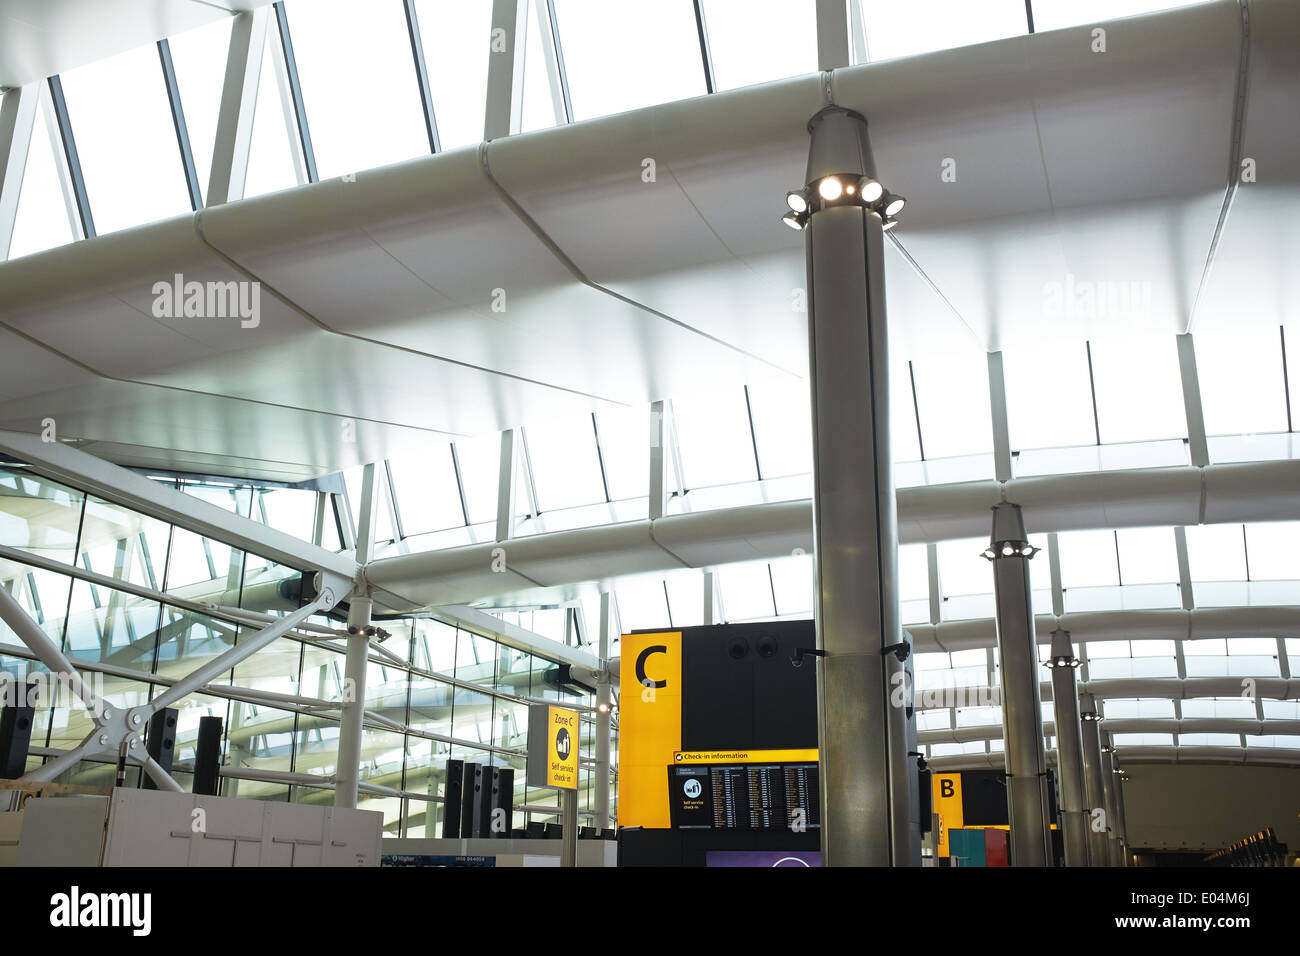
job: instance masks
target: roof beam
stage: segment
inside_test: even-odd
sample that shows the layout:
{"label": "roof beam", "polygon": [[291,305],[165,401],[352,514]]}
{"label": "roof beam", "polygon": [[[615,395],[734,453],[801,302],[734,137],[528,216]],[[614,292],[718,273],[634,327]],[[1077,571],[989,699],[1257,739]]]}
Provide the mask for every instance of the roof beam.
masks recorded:
{"label": "roof beam", "polygon": [[249,158],[254,117],[270,15],[270,8],[260,7],[254,10],[240,13],[233,19],[207,194],[207,205],[214,206],[243,198]]}
{"label": "roof beam", "polygon": [[3,97],[3,102],[0,106],[0,262],[8,258],[17,215],[19,199],[32,137],[35,129],[40,89],[40,83],[32,83],[8,91]]}

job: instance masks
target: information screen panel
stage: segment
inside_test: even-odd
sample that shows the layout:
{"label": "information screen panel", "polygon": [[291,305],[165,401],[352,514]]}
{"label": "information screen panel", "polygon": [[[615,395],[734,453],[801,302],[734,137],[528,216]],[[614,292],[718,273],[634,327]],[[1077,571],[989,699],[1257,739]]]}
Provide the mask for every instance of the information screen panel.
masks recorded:
{"label": "information screen panel", "polygon": [[740,830],[793,830],[797,832],[819,827],[818,763],[720,764],[667,767],[673,827],[684,829]]}

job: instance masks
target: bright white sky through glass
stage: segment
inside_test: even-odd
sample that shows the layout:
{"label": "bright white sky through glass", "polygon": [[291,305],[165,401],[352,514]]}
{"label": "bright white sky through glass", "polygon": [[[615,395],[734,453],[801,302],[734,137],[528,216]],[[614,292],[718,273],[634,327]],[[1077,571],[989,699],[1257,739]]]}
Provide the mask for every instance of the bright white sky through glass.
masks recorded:
{"label": "bright white sky through glass", "polygon": [[[456,446],[464,490],[471,524],[492,521],[496,519],[501,437],[495,433],[473,438],[458,440]],[[517,498],[517,504],[527,506],[526,494],[519,494]]]}
{"label": "bright white sky through glass", "polygon": [[912,0],[861,0],[869,61],[876,61],[968,45],[1028,33],[1027,21],[1022,0],[929,0],[923,3]]}
{"label": "bright white sky through glass", "polygon": [[158,51],[154,43],[62,74],[62,83],[97,233],[103,234],[185,213],[191,209]]}
{"label": "bright white sky through glass", "polygon": [[808,384],[804,379],[787,382],[770,382],[749,386],[748,390],[759,457],[764,478],[810,473],[812,469],[810,394]]}
{"label": "bright white sky through glass", "polygon": [[988,538],[968,538],[941,542],[937,546],[941,592],[944,596],[986,594],[993,593],[993,575],[990,562],[980,554],[988,545]]}
{"label": "bright white sky through glass", "polygon": [[654,4],[633,0],[553,0],[575,119],[581,120],[705,94],[706,90],[691,0],[655,0]]}
{"label": "bright white sky through glass", "polygon": [[703,4],[717,88],[721,91],[817,71],[816,17],[815,0],[703,0]]}
{"label": "bright white sky through glass", "polygon": [[1172,528],[1131,528],[1117,531],[1121,579],[1124,585],[1171,583],[1179,580],[1175,536]]}
{"label": "bright white sky through glass", "polygon": [[1286,521],[1246,524],[1246,546],[1249,563],[1250,576],[1252,580],[1300,580],[1300,521]]}
{"label": "bright white sky through glass", "polygon": [[1246,579],[1245,549],[1241,525],[1231,524],[1189,526],[1186,528],[1190,573],[1193,581],[1241,581]]}
{"label": "bright white sky through glass", "polygon": [[927,459],[942,458],[992,452],[992,431],[986,353],[973,350],[960,353],[925,355],[913,362],[923,447]]}
{"label": "bright white sky through glass", "polygon": [[404,533],[410,535],[440,530],[463,525],[464,521],[449,445],[442,442],[434,442],[421,453],[405,455],[391,459],[392,474]]}
{"label": "bright white sky through glass", "polygon": [[[46,111],[39,109],[30,143],[9,253],[10,259],[38,252],[73,241],[74,235],[59,178],[53,135],[46,121]],[[43,100],[50,94],[43,87],[39,93]]]}
{"label": "bright white sky through glass", "polygon": [[1119,584],[1117,559],[1113,532],[1108,530],[1090,530],[1084,531],[1061,532],[1058,537],[1061,568],[1061,581],[1063,588],[1085,587],[1115,585]]}
{"label": "bright white sky through glass", "polygon": [[491,0],[415,0],[441,146],[444,150],[481,142],[483,138],[487,80],[491,34]]}
{"label": "bright white sky through glass", "polygon": [[1032,6],[1036,33],[1067,27],[1093,23],[1183,6],[1192,5],[1198,1],[1172,0],[1033,0]]}
{"label": "bright white sky through glass", "polygon": [[[649,411],[644,408],[611,408],[602,408],[596,415],[600,433],[600,442],[611,499],[618,500],[648,496],[650,421]],[[668,472],[668,485],[674,484],[670,463],[666,463]]]}
{"label": "bright white sky through glass", "polygon": [[169,43],[201,193],[206,200],[231,29],[230,20],[221,20],[170,38]]}
{"label": "bright white sky through glass", "polygon": [[546,511],[573,507],[605,501],[595,435],[590,414],[579,414],[528,426],[524,429],[528,442],[528,449],[540,511]]}
{"label": "bright white sky through glass", "polygon": [[683,462],[684,479],[688,489],[755,480],[757,476],[743,388],[735,387],[700,396],[688,396],[674,399],[672,405]]}
{"label": "bright white sky through glass", "polygon": [[1175,339],[1172,335],[1136,336],[1097,340],[1090,342],[1100,435],[1103,443],[1133,442],[1186,437],[1187,429]]}
{"label": "bright white sky through glass", "polygon": [[[1009,348],[1002,353],[1006,385],[1010,442],[1012,450],[1090,445],[1096,442],[1086,351],[1083,342],[1073,342],[1067,345],[1058,342]],[[1044,380],[1043,369],[1051,369],[1050,382]]]}
{"label": "bright white sky through glass", "polygon": [[1198,333],[1194,337],[1197,366],[1207,435],[1236,435],[1287,431],[1287,421],[1280,334],[1276,327],[1242,327],[1221,331]]}
{"label": "bright white sky through glass", "polygon": [[273,23],[268,30],[262,64],[253,124],[247,174],[242,195],[247,198],[292,187],[300,181],[295,170],[296,130],[292,130],[282,102],[276,71],[274,45],[279,43],[277,31]]}
{"label": "bright white sky through glass", "polygon": [[405,19],[401,0],[371,0],[362,6],[351,0],[289,0],[286,9],[319,176],[323,179],[394,163],[430,152]]}

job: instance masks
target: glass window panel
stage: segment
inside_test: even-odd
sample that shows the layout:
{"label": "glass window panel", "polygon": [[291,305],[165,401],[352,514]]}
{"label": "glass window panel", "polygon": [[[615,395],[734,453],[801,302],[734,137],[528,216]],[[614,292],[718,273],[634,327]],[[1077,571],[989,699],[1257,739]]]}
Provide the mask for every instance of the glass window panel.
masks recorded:
{"label": "glass window panel", "polygon": [[167,573],[166,591],[178,593],[188,599],[235,606],[238,602],[244,554],[223,543],[175,526],[173,530]]}
{"label": "glass window panel", "polygon": [[1240,737],[1236,734],[1214,733],[1179,734],[1179,746],[1203,746],[1240,747]]}
{"label": "glass window panel", "polygon": [[620,580],[615,588],[619,621],[623,633],[652,628],[667,628],[671,625],[662,579],[658,577],[642,577]]}
{"label": "glass window panel", "polygon": [[[226,767],[237,769],[251,769],[264,772],[288,772],[293,770],[295,719],[296,713],[233,699],[230,703],[230,720],[227,735]],[[226,796],[255,797],[258,781],[240,780],[235,786],[237,793],[231,793],[233,780],[227,782]],[[299,729],[300,735],[327,718],[304,714]]]}
{"label": "glass window panel", "polygon": [[[493,706],[495,698],[488,694],[457,686],[453,691],[452,736],[461,741],[479,744],[490,745],[493,738]],[[473,757],[479,762],[487,762],[490,758],[488,753],[482,752]]]}
{"label": "glass window panel", "polygon": [[754,452],[743,388],[729,388],[709,395],[691,396],[674,399],[671,404],[681,453],[684,478],[688,488],[713,486],[756,479]]}
{"label": "glass window panel", "polygon": [[812,614],[814,603],[814,574],[812,557],[808,555],[773,560],[769,565],[776,601],[776,610],[779,615]]}
{"label": "glass window panel", "polygon": [[[649,410],[643,407],[602,409],[597,415],[601,450],[611,497],[615,500],[646,497],[648,493],[649,469],[649,450],[652,433]],[[675,488],[675,477],[670,462],[666,459],[666,483],[670,490]]]}
{"label": "glass window panel", "polygon": [[429,147],[404,12],[400,0],[367,3],[363,11],[351,0],[287,0],[286,9],[319,176],[323,179],[390,164],[428,153]]}
{"label": "glass window panel", "polygon": [[491,52],[491,2],[451,3],[441,0],[415,0],[441,145],[444,150],[479,143],[483,138],[488,69]]}
{"label": "glass window panel", "polygon": [[1061,588],[1086,588],[1119,583],[1119,566],[1115,552],[1115,532],[1105,531],[1062,531],[1057,539],[1061,546]]}
{"label": "glass window panel", "polygon": [[459,680],[491,687],[495,685],[496,658],[498,645],[490,639],[463,629],[457,629],[457,652],[455,677]]}
{"label": "glass window panel", "polygon": [[185,493],[242,516],[249,518],[252,498],[251,488],[246,485],[229,484],[212,482],[204,483],[187,481],[182,483],[181,490]]}
{"label": "glass window panel", "polygon": [[254,520],[304,541],[311,542],[313,538],[317,493],[308,489],[284,488],[257,488],[254,493],[252,516]]}
{"label": "glass window panel", "polygon": [[61,79],[97,233],[103,234],[185,213],[191,210],[157,47],[151,44],[61,74]]}
{"label": "glass window panel", "polygon": [[1173,657],[1175,653],[1175,642],[1171,640],[1135,640],[1130,642],[1132,657],[1159,657],[1164,656]]}
{"label": "glass window panel", "polygon": [[416,453],[390,459],[390,464],[404,533],[408,536],[447,529],[465,524],[451,451],[448,444],[437,443]]}
{"label": "glass window panel", "polygon": [[1028,28],[1024,5],[1018,0],[985,0],[979,4],[965,0],[929,0],[925,3],[904,3],[897,0],[860,0],[865,29],[868,59],[873,61],[913,55],[1026,34]]}
{"label": "glass window panel", "polygon": [[929,580],[927,546],[923,544],[906,544],[898,547],[900,601],[929,600]]}
{"label": "glass window panel", "polygon": [[97,573],[156,589],[162,584],[171,528],[167,523],[91,496],[87,501],[80,542],[81,565]]}
{"label": "glass window panel", "polygon": [[1171,335],[1135,335],[1090,342],[1097,407],[1097,416],[1101,440],[1106,443],[1134,442],[1186,437],[1186,422],[1175,338]]}
{"label": "glass window panel", "polygon": [[[664,580],[667,588],[670,605],[671,617],[674,627],[698,626],[704,624],[704,581],[702,572],[695,570],[667,574]],[[589,624],[594,620],[590,615],[587,619]]]}
{"label": "glass window panel", "polygon": [[532,2],[529,6],[525,51],[521,131],[526,132],[549,128],[565,123],[563,100],[551,80],[551,70],[547,65],[554,56],[542,45],[550,42],[550,23],[546,3]]}
{"label": "glass window panel", "polygon": [[83,498],[82,492],[19,469],[0,467],[0,543],[67,564],[74,563]]}
{"label": "glass window panel", "polygon": [[[1019,346],[1005,350],[1003,357],[1007,394],[1009,434],[1012,450],[1095,444],[1096,439],[1086,352],[1082,342],[1063,347],[1061,343],[1053,342]],[[1051,385],[1045,385],[1042,376],[1045,369],[1051,369]]]}
{"label": "glass window panel", "polygon": [[1246,550],[1251,580],[1300,580],[1300,521],[1249,524],[1245,526]]}
{"label": "glass window panel", "polygon": [[1226,638],[1227,651],[1228,655],[1255,655],[1272,656],[1277,652],[1276,640],[1272,638]]}
{"label": "glass window panel", "polygon": [[[282,638],[273,642],[236,665],[233,671],[233,684],[240,687],[283,694],[315,696],[315,686],[306,694],[301,690],[300,675],[302,644],[298,641]],[[241,628],[236,643],[249,641],[257,631],[251,628]]]}
{"label": "glass window panel", "polygon": [[[61,144],[57,144],[57,132],[50,117],[51,109],[41,108],[38,112],[27,156],[8,256],[11,260],[72,242],[77,236],[78,228],[73,225],[60,177],[60,168],[62,164]],[[49,96],[48,91],[42,88],[40,95],[43,100]]]}
{"label": "glass window panel", "polygon": [[499,433],[456,441],[455,445],[458,457],[466,501],[471,523],[496,521],[501,439]]}
{"label": "glass window panel", "polygon": [[1287,410],[1283,379],[1281,342],[1276,328],[1254,328],[1238,325],[1224,331],[1196,333],[1196,361],[1207,435],[1236,435],[1248,433],[1282,432],[1287,430]]}
{"label": "glass window panel", "polygon": [[981,556],[982,551],[989,546],[987,538],[968,538],[957,540],[939,542],[937,546],[941,592],[945,596],[993,593],[993,576],[990,562]]}
{"label": "glass window panel", "polygon": [[1179,581],[1176,546],[1173,528],[1138,528],[1118,530],[1117,535],[1119,556],[1120,578],[1125,585],[1153,584]]}
{"label": "glass window panel", "polygon": [[452,626],[430,618],[420,618],[415,621],[415,644],[412,658],[414,666],[430,672],[454,676],[455,658],[457,642],[456,628]]}
{"label": "glass window panel", "polygon": [[304,644],[301,683],[304,695],[332,701],[341,700],[345,671],[345,655],[341,650],[310,644]]}
{"label": "glass window panel", "polygon": [[68,619],[66,649],[69,656],[92,661],[99,661],[144,672],[152,670],[155,646],[159,633],[159,602],[80,581],[74,581]]}
{"label": "glass window panel", "polygon": [[728,622],[767,618],[776,615],[767,562],[748,562],[723,566],[718,570],[721,587],[722,598]]}
{"label": "glass window panel", "polygon": [[984,352],[970,351],[961,353],[927,355],[913,363],[923,447],[927,460],[992,452],[992,430],[986,356]]}
{"label": "glass window panel", "polygon": [[[225,698],[199,694],[192,694],[176,704],[177,717],[174,759],[178,762],[192,762],[195,758],[201,717],[217,716],[222,720],[223,738],[220,746],[225,750],[224,732],[229,725],[228,709],[229,701]],[[192,790],[192,774],[187,774],[187,782]],[[154,696],[165,688],[158,687]]]}
{"label": "glass window panel", "polygon": [[[65,627],[65,617],[68,611],[71,579],[64,575],[0,559],[0,583],[35,621],[42,630],[57,643],[62,641]],[[4,621],[0,621],[0,640],[17,645],[23,643]]]}
{"label": "glass window panel", "polygon": [[815,0],[702,0],[718,91],[816,72],[817,68],[816,19]]}
{"label": "glass window panel", "polygon": [[[213,658],[227,651],[236,643],[238,627],[234,624],[205,615],[170,606],[164,605],[158,627],[157,673],[177,679],[181,678]],[[211,683],[229,683],[230,675],[227,671]]]}
{"label": "glass window panel", "polygon": [[[915,404],[913,400],[911,384],[911,373],[906,362],[895,360],[891,361],[890,376],[890,420],[891,428],[890,441],[895,463],[921,461],[921,454]],[[895,479],[897,485],[916,483],[908,481],[908,472],[898,469]]]}
{"label": "glass window panel", "polygon": [[812,472],[812,458],[810,395],[807,381],[796,381],[792,383],[752,385],[748,386],[749,399],[762,474],[765,479]]}
{"label": "glass window panel", "polygon": [[169,43],[201,194],[206,197],[209,180],[231,31],[231,20],[223,19],[169,38]]}
{"label": "glass window panel", "polygon": [[1193,581],[1241,581],[1246,579],[1246,557],[1242,526],[1233,524],[1187,526],[1186,533],[1190,571]]}
{"label": "glass window panel", "polygon": [[1036,33],[1079,25],[1092,24],[1108,20],[1190,5],[1204,0],[1033,0],[1033,13]]}
{"label": "glass window panel", "polygon": [[554,0],[575,120],[582,120],[704,94],[706,90],[691,0],[658,0],[650,16],[644,4],[629,0]]}
{"label": "glass window panel", "polygon": [[575,507],[605,501],[605,496],[591,415],[584,414],[527,426],[524,430],[540,511]]}
{"label": "glass window panel", "polygon": [[1218,656],[1227,655],[1225,640],[1221,638],[1204,638],[1202,639],[1191,639],[1183,641],[1183,651],[1185,656],[1210,655]]}
{"label": "glass window panel", "polygon": [[305,180],[298,157],[300,152],[297,130],[286,113],[287,103],[283,98],[277,75],[275,46],[280,43],[278,31],[273,20],[267,32],[255,108],[248,164],[242,196],[249,198],[293,187]]}

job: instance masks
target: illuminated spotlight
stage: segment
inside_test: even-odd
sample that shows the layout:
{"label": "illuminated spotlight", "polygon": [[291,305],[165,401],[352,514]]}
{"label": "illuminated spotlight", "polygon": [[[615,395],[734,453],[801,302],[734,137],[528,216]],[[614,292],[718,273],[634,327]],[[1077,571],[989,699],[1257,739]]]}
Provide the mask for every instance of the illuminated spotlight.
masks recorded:
{"label": "illuminated spotlight", "polygon": [[596,709],[597,713],[605,714],[610,712],[611,708],[610,704],[606,702],[601,702],[597,704]]}
{"label": "illuminated spotlight", "polygon": [[1049,668],[1064,667],[1080,667],[1080,659],[1061,656],[1051,658],[1044,662],[1044,666]]}
{"label": "illuminated spotlight", "polygon": [[1012,556],[1015,552],[1015,547],[1009,543],[1002,545],[1001,552],[1003,556]]}
{"label": "illuminated spotlight", "polygon": [[843,187],[839,179],[833,176],[829,176],[820,181],[818,188],[818,192],[821,197],[828,201],[833,201],[839,198],[843,191]]}
{"label": "illuminated spotlight", "polygon": [[856,186],[850,184],[844,188],[846,193],[851,196],[855,194],[856,190]]}
{"label": "illuminated spotlight", "polygon": [[996,552],[994,552],[992,548],[986,548],[982,553],[983,557],[991,561],[996,558]]}
{"label": "illuminated spotlight", "polygon": [[808,200],[803,190],[787,192],[786,202],[792,212],[798,213],[802,213],[808,210]]}
{"label": "illuminated spotlight", "polygon": [[865,176],[860,182],[860,194],[863,200],[869,203],[873,203],[880,199],[884,192],[883,186],[878,182]]}
{"label": "illuminated spotlight", "polygon": [[887,199],[884,211],[887,216],[895,217],[901,212],[905,205],[905,201],[904,197],[890,194]]}
{"label": "illuminated spotlight", "polygon": [[1031,545],[1027,544],[1020,548],[1021,555],[1027,558],[1032,557],[1038,550]]}
{"label": "illuminated spotlight", "polygon": [[1101,716],[1094,711],[1084,711],[1080,716],[1082,721],[1097,722],[1102,720]]}
{"label": "illuminated spotlight", "polygon": [[807,221],[806,214],[797,213],[792,211],[787,213],[782,217],[782,221],[791,228],[800,231],[804,229]]}

